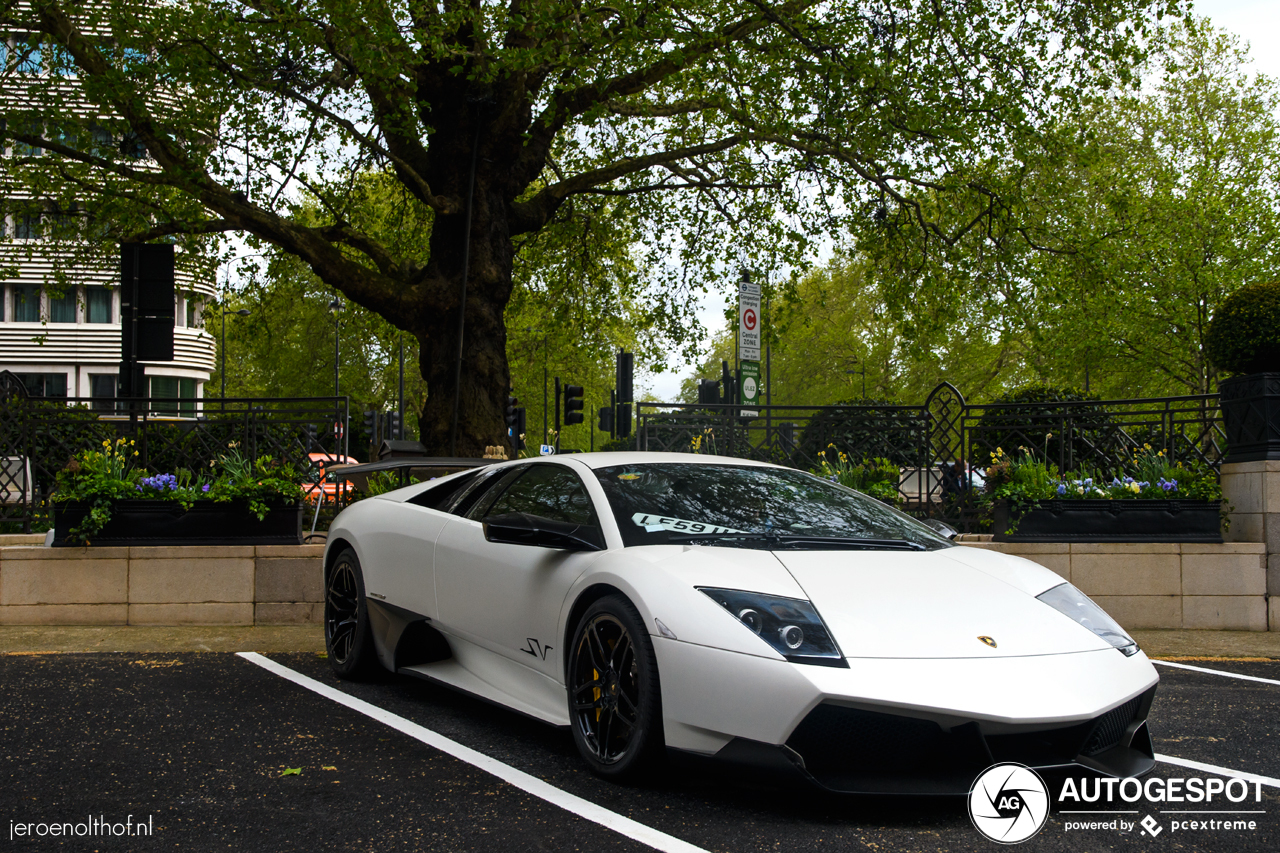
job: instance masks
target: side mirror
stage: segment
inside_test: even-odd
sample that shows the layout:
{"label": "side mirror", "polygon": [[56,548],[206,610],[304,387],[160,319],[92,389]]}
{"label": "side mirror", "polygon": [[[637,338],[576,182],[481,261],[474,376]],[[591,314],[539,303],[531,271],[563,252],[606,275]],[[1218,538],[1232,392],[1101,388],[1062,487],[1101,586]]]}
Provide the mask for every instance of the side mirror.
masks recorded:
{"label": "side mirror", "polygon": [[485,538],[491,542],[570,550],[605,550],[600,531],[594,527],[555,520],[526,513],[507,513],[501,515],[486,517],[482,522]]}
{"label": "side mirror", "polygon": [[939,520],[930,518],[931,519],[923,519],[922,523],[940,535],[948,539],[955,539],[959,532],[943,522]]}

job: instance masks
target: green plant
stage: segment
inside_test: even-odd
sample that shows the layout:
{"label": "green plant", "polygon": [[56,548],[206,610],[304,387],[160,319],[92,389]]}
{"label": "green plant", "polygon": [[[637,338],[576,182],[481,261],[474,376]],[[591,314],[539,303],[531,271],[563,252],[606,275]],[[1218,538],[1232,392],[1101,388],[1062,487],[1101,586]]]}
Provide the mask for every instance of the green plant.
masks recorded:
{"label": "green plant", "polygon": [[1243,287],[1226,297],[1214,314],[1204,334],[1205,357],[1216,367],[1231,374],[1247,374],[1280,370],[1280,282],[1257,283]]}
{"label": "green plant", "polygon": [[852,463],[846,454],[837,450],[833,444],[819,454],[819,466],[813,473],[887,503],[898,505],[902,499],[899,489],[900,471],[892,461],[883,457],[864,460],[858,463]]}
{"label": "green plant", "polygon": [[264,519],[273,504],[295,503],[301,499],[302,492],[293,469],[266,456],[250,461],[241,454],[233,441],[228,445],[230,452],[210,462],[209,477],[182,468],[173,474],[165,473],[147,476],[133,465],[138,455],[133,440],[119,438],[115,442],[103,441],[101,450],[79,452],[57,476],[56,502],[82,501],[90,505],[85,522],[68,532],[68,541],[86,545],[110,520],[113,502],[134,499],[175,501],[188,510],[198,500],[225,502],[244,500],[253,514],[260,520]]}

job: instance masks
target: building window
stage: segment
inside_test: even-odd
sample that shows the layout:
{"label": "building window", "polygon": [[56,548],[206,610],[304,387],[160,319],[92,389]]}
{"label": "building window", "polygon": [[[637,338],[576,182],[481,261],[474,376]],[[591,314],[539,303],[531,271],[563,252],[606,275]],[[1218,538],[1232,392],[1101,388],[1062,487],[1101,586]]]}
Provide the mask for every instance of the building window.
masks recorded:
{"label": "building window", "polygon": [[200,304],[199,296],[193,292],[186,292],[183,296],[183,304],[179,316],[178,323],[188,328],[195,328],[199,327],[201,319]]}
{"label": "building window", "polygon": [[40,35],[20,35],[15,37],[13,46],[14,54],[15,70],[19,73],[37,75],[43,73],[42,45]]}
{"label": "building window", "polygon": [[58,297],[52,291],[49,295],[49,322],[54,323],[76,323],[77,303],[76,292],[74,288],[70,288]]}
{"label": "building window", "polygon": [[21,380],[30,397],[61,398],[67,398],[67,373],[16,373],[15,375]]}
{"label": "building window", "polygon": [[[189,416],[194,416],[196,412],[196,405],[194,401],[196,394],[196,379],[160,376],[151,376],[150,381],[150,394],[153,412]],[[186,398],[182,403],[177,402],[177,398]],[[171,403],[163,402],[166,400],[175,400]]]}
{"label": "building window", "polygon": [[93,401],[92,409],[96,411],[112,411],[112,402],[118,395],[118,374],[91,374],[89,378],[90,384],[90,394]]}
{"label": "building window", "polygon": [[32,286],[20,286],[16,285],[11,287],[13,312],[13,322],[40,322],[40,288]]}
{"label": "building window", "polygon": [[19,240],[36,239],[40,236],[40,225],[41,217],[39,212],[24,212],[14,213],[14,237]]}
{"label": "building window", "polygon": [[87,286],[86,291],[86,323],[109,324],[113,322],[113,300],[111,291],[107,288],[102,286]]}

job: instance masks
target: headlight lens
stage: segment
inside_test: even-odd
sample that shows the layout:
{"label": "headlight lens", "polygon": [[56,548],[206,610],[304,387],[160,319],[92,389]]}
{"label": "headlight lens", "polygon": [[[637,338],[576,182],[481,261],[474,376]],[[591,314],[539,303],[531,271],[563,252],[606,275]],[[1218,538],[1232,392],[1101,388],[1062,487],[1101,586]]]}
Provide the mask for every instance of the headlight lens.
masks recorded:
{"label": "headlight lens", "polygon": [[1125,633],[1121,627],[1095,603],[1070,583],[1064,583],[1041,594],[1037,598],[1090,630],[1129,657],[1140,651],[1137,643]]}
{"label": "headlight lens", "polygon": [[745,591],[702,587],[696,587],[723,607],[749,630],[758,636],[790,662],[843,667],[848,665],[813,605],[807,600],[780,597]]}

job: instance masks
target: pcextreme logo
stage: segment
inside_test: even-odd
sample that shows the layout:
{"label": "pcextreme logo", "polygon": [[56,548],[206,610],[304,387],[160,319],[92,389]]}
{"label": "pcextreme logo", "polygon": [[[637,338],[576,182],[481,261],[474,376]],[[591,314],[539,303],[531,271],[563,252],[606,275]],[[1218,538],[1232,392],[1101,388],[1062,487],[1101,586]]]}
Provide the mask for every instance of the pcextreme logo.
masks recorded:
{"label": "pcextreme logo", "polygon": [[968,803],[969,813],[975,828],[990,840],[1004,844],[1020,843],[1034,836],[1045,825],[1050,809],[1050,796],[1044,781],[1033,769],[1017,763],[1004,763],[991,766],[977,778],[969,794]]}

